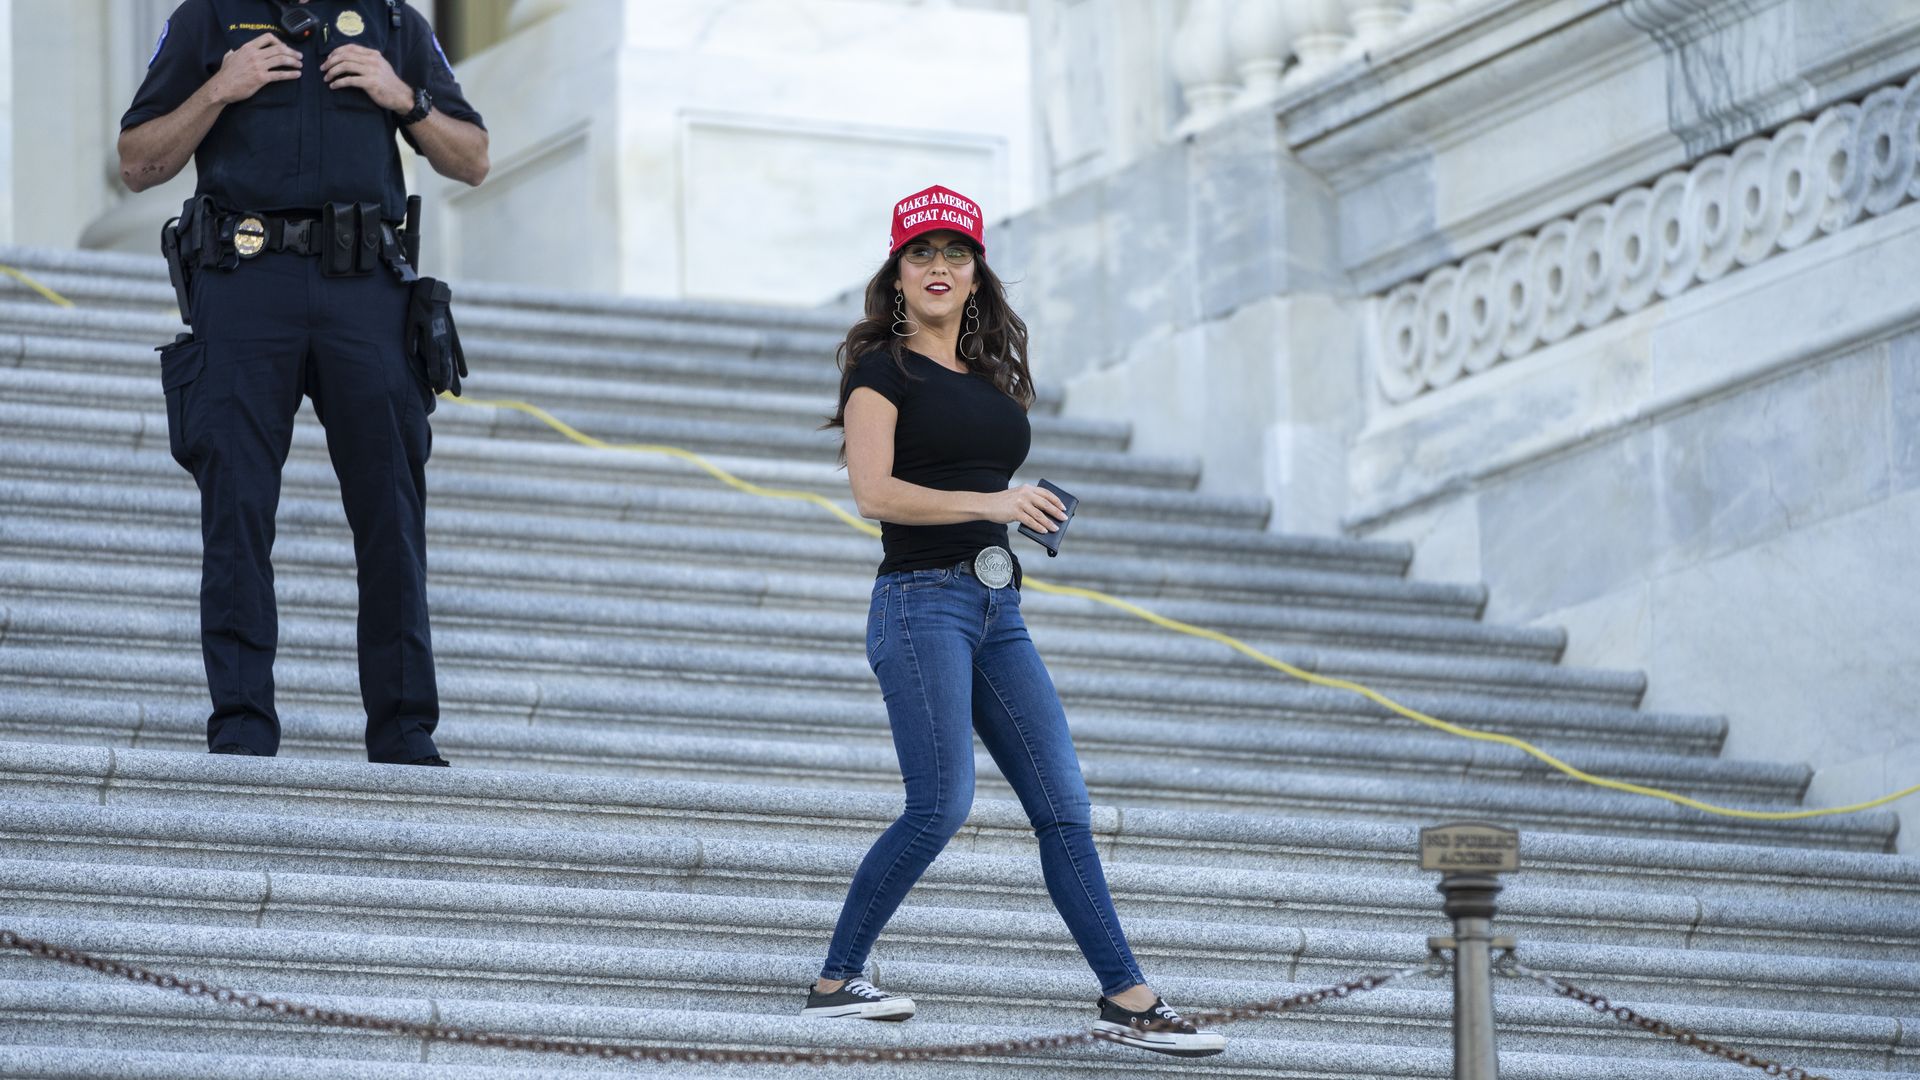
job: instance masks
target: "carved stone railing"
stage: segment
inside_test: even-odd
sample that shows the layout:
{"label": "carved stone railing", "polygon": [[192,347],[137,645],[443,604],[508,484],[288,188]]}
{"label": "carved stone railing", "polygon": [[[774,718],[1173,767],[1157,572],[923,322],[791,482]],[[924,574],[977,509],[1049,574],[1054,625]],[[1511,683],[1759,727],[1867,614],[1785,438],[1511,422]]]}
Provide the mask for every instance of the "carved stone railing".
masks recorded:
{"label": "carved stone railing", "polygon": [[1852,225],[1863,217],[1885,214],[1920,194],[1920,86],[1920,75],[1902,85],[1882,88],[1859,102],[1847,102],[1674,172],[1454,264],[1387,292],[1375,306],[1373,351],[1380,389],[1391,403],[1404,402],[1690,289]]}
{"label": "carved stone railing", "polygon": [[1188,108],[1174,134],[1185,135],[1212,125],[1232,110],[1271,102],[1288,89],[1299,86],[1469,8],[1481,6],[1486,0],[1192,0],[1172,44],[1172,69]]}

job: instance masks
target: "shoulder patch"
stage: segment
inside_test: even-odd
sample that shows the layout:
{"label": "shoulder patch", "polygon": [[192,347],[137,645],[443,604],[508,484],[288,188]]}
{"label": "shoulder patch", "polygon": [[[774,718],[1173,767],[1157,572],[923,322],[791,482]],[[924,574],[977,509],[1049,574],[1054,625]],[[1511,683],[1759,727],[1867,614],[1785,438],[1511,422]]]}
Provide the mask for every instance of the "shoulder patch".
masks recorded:
{"label": "shoulder patch", "polygon": [[438,39],[437,34],[430,32],[430,39],[436,52],[449,74],[453,74],[453,67]]}
{"label": "shoulder patch", "polygon": [[170,32],[170,19],[164,21],[153,51],[148,62],[148,68],[156,61],[162,50]]}

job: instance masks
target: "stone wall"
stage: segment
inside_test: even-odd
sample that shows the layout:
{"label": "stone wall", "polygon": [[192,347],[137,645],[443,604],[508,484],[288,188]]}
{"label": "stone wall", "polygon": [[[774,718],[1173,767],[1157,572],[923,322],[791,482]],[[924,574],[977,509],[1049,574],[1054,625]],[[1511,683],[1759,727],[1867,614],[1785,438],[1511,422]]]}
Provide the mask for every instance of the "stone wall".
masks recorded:
{"label": "stone wall", "polygon": [[[14,243],[75,246],[88,226],[121,198],[113,147],[119,118],[138,79],[128,80],[121,69],[142,64],[149,57],[159,26],[139,4],[129,2],[118,18],[110,18],[107,0],[77,0],[56,4],[35,0],[17,0],[7,5],[10,104],[7,110],[11,148],[5,237]],[[156,220],[148,238],[150,248],[159,225]],[[122,84],[127,97],[115,99]],[[140,47],[133,44],[135,36],[145,38]]]}
{"label": "stone wall", "polygon": [[[1920,297],[1903,284],[1920,271],[1920,205],[1829,242],[1836,251],[1807,250],[1747,282],[1731,281],[1537,362],[1540,369],[1422,421],[1430,437],[1406,436],[1405,453],[1429,463],[1455,435],[1487,442],[1559,407],[1560,446],[1471,479],[1459,474],[1429,499],[1370,521],[1359,534],[1417,541],[1419,577],[1486,580],[1491,592],[1488,618],[1567,627],[1569,663],[1645,669],[1650,677],[1649,708],[1723,712],[1732,720],[1728,753],[1815,765],[1814,802],[1831,804],[1874,796],[1920,779],[1920,725],[1915,725],[1909,640],[1920,617],[1920,566],[1909,554],[1920,529]],[[1581,406],[1580,389],[1628,394],[1665,383],[1690,385],[1616,423],[1603,422]],[[1920,813],[1903,806],[1909,851]]]}
{"label": "stone wall", "polygon": [[[1272,497],[1275,529],[1417,539],[1422,577],[1489,582],[1492,617],[1569,626],[1571,663],[1647,669],[1653,707],[1729,714],[1732,753],[1815,763],[1815,801],[1848,802],[1920,779],[1901,631],[1920,622],[1920,591],[1898,545],[1919,523],[1914,392],[1920,131],[1920,8],[1894,0],[1836,6],[1804,0],[1494,0],[1450,5],[1438,19],[1366,43],[1356,21],[1344,48],[1258,46],[1294,58],[1277,81],[1249,63],[1237,95],[1221,88],[1234,70],[1192,48],[1176,71],[1192,109],[1155,144],[998,229],[994,250],[1033,326],[1037,371],[1066,385],[1068,410],[1133,419],[1141,448],[1201,457],[1208,487]],[[1203,15],[1245,10],[1193,2],[1181,34],[1189,44]],[[1355,18],[1392,5],[1347,4]]]}
{"label": "stone wall", "polygon": [[[888,212],[897,197],[936,182],[949,183],[1002,215],[1032,202],[1026,18],[1002,4],[926,7],[869,0],[569,0],[458,67],[464,88],[490,120],[494,173],[480,189],[464,189],[422,171],[423,191],[438,213],[436,264],[455,276],[657,296],[725,298],[791,304],[817,304],[870,273],[884,255]],[[537,94],[528,92],[529,72],[539,73]]]}

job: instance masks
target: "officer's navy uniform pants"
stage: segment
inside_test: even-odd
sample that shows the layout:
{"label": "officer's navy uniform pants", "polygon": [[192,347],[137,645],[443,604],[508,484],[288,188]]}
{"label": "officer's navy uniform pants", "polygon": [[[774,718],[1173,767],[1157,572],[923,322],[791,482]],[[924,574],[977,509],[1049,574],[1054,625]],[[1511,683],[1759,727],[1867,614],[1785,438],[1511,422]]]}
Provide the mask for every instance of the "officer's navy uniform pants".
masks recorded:
{"label": "officer's navy uniform pants", "polygon": [[272,670],[277,644],[277,616],[271,563],[281,476],[301,398],[310,397],[321,421],[354,539],[359,599],[357,642],[369,761],[407,762],[434,755],[438,705],[425,590],[425,468],[432,440],[426,414],[430,397],[402,350],[409,289],[384,265],[368,277],[324,278],[317,258],[265,252],[230,271],[201,270],[192,282],[194,342],[162,354],[172,452],[201,488],[204,552],[201,606],[203,652],[213,707],[208,746],[239,743],[262,755],[276,754],[280,737]]}

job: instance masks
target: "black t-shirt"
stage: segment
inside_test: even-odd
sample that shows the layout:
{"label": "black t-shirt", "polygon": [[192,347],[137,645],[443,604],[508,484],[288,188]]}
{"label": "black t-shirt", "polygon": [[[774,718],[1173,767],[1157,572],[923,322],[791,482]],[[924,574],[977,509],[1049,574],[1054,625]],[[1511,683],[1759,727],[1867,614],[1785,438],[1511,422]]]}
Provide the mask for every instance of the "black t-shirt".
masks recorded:
{"label": "black t-shirt", "polygon": [[[984,376],[956,372],[918,353],[906,353],[906,376],[888,353],[879,352],[860,358],[846,383],[847,396],[860,387],[870,388],[894,404],[899,412],[894,439],[893,478],[942,491],[1003,492],[1030,450],[1031,428],[1024,408]],[[878,573],[950,567],[990,546],[1009,546],[1005,523],[972,521],[945,525],[905,525],[882,522],[884,558]]]}
{"label": "black t-shirt", "polygon": [[[268,83],[249,99],[226,106],[196,150],[197,194],[210,195],[223,210],[268,212],[318,209],[327,202],[382,203],[384,218],[397,221],[404,216],[406,193],[394,134],[412,138],[398,123],[399,115],[379,106],[360,88],[330,89],[321,78],[320,65],[335,47],[358,44],[381,52],[402,81],[432,94],[434,110],[480,125],[482,117],[468,104],[426,19],[409,4],[400,4],[401,27],[391,26],[392,9],[385,0],[312,0],[304,5],[321,23],[306,41],[288,43],[304,54],[301,78]],[[227,53],[276,28],[280,8],[267,0],[184,0],[166,23],[144,79],[121,123],[122,131],[175,111],[219,70]]]}

